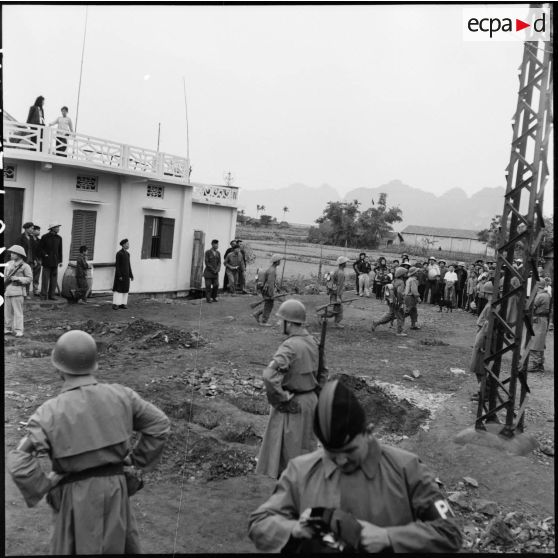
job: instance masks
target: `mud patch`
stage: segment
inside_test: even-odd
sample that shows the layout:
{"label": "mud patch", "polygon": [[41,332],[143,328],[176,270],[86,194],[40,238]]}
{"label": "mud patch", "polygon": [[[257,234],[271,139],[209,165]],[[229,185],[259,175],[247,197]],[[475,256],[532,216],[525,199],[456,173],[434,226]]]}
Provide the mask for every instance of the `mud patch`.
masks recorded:
{"label": "mud patch", "polygon": [[421,339],[420,344],[428,346],[449,346],[449,343],[444,342],[438,339]]}
{"label": "mud patch", "polygon": [[239,409],[247,413],[257,415],[268,415],[270,411],[270,406],[266,397],[251,397],[244,395],[238,395],[226,397],[227,401],[234,405]]}
{"label": "mud patch", "polygon": [[160,346],[167,346],[187,348],[196,348],[205,346],[208,342],[196,332],[185,332],[162,324],[141,319],[138,319],[128,325],[121,333],[122,336],[131,340],[143,340],[143,344],[150,348]]}
{"label": "mud patch", "polygon": [[32,348],[30,349],[23,349],[18,352],[18,357],[27,358],[42,358],[46,356],[51,356],[52,348]]}
{"label": "mud patch", "polygon": [[367,420],[373,423],[375,432],[380,435],[394,433],[409,435],[415,434],[430,415],[428,410],[420,408],[406,400],[400,400],[384,391],[381,387],[369,385],[364,379],[340,374],[331,379],[338,379],[353,391],[366,412]]}
{"label": "mud patch", "polygon": [[197,432],[184,423],[175,424],[166,448],[163,460],[162,468],[174,473],[207,481],[224,479],[247,475],[255,469],[255,458],[256,448],[251,446],[239,447],[219,439],[212,435]]}

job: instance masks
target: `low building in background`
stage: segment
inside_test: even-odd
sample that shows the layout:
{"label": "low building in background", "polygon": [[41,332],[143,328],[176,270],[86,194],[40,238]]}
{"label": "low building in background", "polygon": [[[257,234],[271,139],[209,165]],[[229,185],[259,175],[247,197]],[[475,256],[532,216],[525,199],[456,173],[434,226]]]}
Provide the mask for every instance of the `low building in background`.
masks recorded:
{"label": "low building in background", "polygon": [[478,241],[478,231],[462,229],[439,228],[435,227],[409,225],[399,233],[403,238],[405,245],[421,247],[433,252],[440,249],[444,251],[468,253],[489,256],[494,256],[495,251],[484,242]]}
{"label": "low building in background", "polygon": [[[17,122],[10,118],[3,118],[5,213],[6,225],[4,245],[12,245],[20,235],[22,222],[30,221],[41,226],[44,234],[50,222],[61,223],[64,269],[75,260],[81,245],[87,245],[94,270],[94,291],[111,291],[114,275],[115,256],[122,238],[129,238],[131,263],[135,279],[131,286],[131,292],[163,292],[185,294],[192,289],[202,287],[203,254],[213,238],[219,239],[222,249],[235,237],[238,187],[200,184],[189,181],[190,162],[184,158],[77,133],[63,132],[68,142],[65,151],[60,150],[56,129]],[[59,273],[60,286],[64,274]]]}

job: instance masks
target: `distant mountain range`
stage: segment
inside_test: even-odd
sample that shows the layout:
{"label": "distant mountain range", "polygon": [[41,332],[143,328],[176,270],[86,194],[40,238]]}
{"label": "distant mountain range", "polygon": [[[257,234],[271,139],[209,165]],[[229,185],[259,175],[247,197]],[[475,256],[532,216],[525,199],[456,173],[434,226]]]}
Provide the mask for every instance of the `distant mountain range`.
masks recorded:
{"label": "distant mountain range", "polygon": [[[386,192],[388,206],[398,206],[402,209],[403,222],[395,224],[394,229],[398,231],[409,225],[416,225],[480,230],[488,227],[493,216],[502,213],[505,187],[484,188],[469,197],[461,188],[452,188],[440,196],[407,185],[398,180],[393,180],[388,183],[374,188],[358,188],[350,191],[342,198],[333,186],[325,184],[317,188],[298,183],[283,188],[264,190],[240,190],[239,199],[239,209],[244,209],[247,215],[255,217],[257,204],[265,206],[264,213],[275,217],[280,221],[285,220],[293,223],[312,224],[320,216],[328,201],[351,201],[355,199],[362,203],[361,209],[370,207],[372,199],[376,204],[380,193]],[[286,206],[290,209],[285,215],[282,209]]]}

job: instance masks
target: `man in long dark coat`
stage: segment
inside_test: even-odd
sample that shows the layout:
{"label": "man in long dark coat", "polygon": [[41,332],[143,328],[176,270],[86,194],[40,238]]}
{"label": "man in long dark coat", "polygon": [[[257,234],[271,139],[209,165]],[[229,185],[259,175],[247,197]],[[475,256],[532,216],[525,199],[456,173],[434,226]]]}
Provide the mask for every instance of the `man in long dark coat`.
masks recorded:
{"label": "man in long dark coat", "polygon": [[62,239],[58,234],[61,225],[51,224],[48,228],[49,232],[42,237],[40,241],[40,252],[42,259],[42,274],[41,297],[43,300],[47,298],[51,300],[55,300],[55,293],[57,285],[58,267],[62,265]]}
{"label": "man in long dark coat", "polygon": [[120,243],[122,248],[116,253],[115,276],[113,286],[113,303],[112,307],[114,310],[127,308],[127,303],[130,286],[130,282],[134,279],[130,264],[130,256],[128,252],[129,248],[129,243],[128,239],[123,239]]}

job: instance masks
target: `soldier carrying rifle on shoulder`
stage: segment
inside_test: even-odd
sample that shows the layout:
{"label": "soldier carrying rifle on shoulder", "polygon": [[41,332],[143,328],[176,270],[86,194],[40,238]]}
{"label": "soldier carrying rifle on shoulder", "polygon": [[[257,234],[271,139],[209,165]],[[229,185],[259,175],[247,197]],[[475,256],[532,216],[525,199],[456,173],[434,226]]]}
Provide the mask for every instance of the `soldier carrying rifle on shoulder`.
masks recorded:
{"label": "soldier carrying rifle on shoulder", "polygon": [[283,258],[281,255],[275,254],[271,256],[271,266],[263,273],[262,277],[257,279],[257,288],[262,294],[263,300],[252,307],[258,306],[263,303],[263,308],[260,308],[255,312],[252,315],[261,326],[268,327],[273,327],[268,322],[269,317],[273,309],[275,298],[286,296],[287,293],[280,295],[276,295],[277,290],[276,279],[276,272],[279,265]]}

